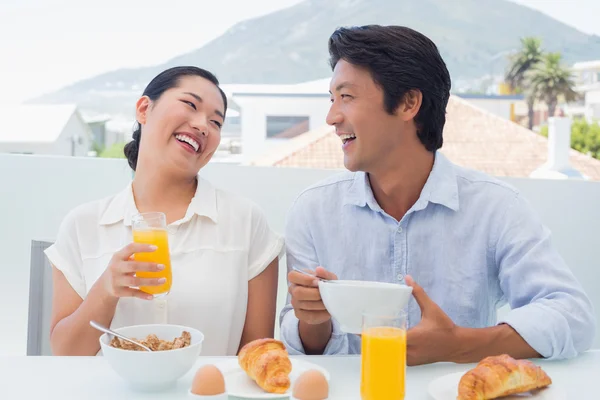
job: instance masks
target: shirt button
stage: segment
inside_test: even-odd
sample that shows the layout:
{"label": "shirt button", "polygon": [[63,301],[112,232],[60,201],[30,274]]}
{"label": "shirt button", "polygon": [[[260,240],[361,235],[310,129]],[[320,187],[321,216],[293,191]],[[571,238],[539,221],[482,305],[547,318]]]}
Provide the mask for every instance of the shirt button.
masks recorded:
{"label": "shirt button", "polygon": [[398,274],[397,277],[398,281],[402,281],[404,278],[403,274]]}
{"label": "shirt button", "polygon": [[398,230],[399,234],[400,233],[403,231],[402,227],[399,227]]}

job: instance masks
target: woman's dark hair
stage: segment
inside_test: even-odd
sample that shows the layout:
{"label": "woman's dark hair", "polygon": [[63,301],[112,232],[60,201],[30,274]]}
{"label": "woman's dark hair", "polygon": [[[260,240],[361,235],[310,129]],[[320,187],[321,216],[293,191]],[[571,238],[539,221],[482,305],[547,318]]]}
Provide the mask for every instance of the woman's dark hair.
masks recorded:
{"label": "woman's dark hair", "polygon": [[[213,83],[219,90],[223,99],[224,105],[224,113],[227,109],[227,98],[225,94],[219,86],[219,82],[215,75],[208,71],[194,66],[181,66],[168,69],[162,72],[152,79],[145,89],[142,96],[147,96],[150,100],[155,101],[166,91],[177,86],[181,78],[187,76],[199,76]],[[130,166],[134,171],[136,170],[141,134],[141,126],[137,121],[133,133],[132,141],[125,145],[124,152]]]}
{"label": "woman's dark hair", "polygon": [[330,36],[329,43],[330,62],[332,70],[341,58],[351,64],[364,68],[369,71],[375,83],[382,88],[384,95],[384,105],[386,112],[393,115],[409,91],[417,89],[422,93],[422,104],[415,118],[419,138],[426,149],[433,152],[442,147],[446,107],[450,96],[451,80],[448,70],[435,44],[424,35],[409,28],[400,26],[389,26],[370,25],[358,27],[339,28]]}

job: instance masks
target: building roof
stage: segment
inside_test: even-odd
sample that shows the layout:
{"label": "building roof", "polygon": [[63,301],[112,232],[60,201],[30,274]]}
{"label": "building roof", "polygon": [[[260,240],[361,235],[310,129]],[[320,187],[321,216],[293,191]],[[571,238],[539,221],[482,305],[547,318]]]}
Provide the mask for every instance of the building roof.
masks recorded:
{"label": "building roof", "polygon": [[524,100],[525,96],[522,94],[503,95],[493,94],[468,93],[457,93],[456,95],[461,98],[466,99],[490,100],[505,100],[509,101],[516,100]]}
{"label": "building roof", "polygon": [[4,106],[0,106],[0,142],[23,143],[30,143],[34,142],[45,143],[51,143],[58,139],[73,114],[78,113],[75,105],[67,104],[62,105],[26,105]]}
{"label": "building roof", "polygon": [[590,61],[578,62],[573,65],[572,70],[578,71],[592,69],[599,69],[600,67],[600,60],[594,60]]}
{"label": "building roof", "polygon": [[[527,177],[546,162],[548,151],[548,140],[544,137],[510,121],[479,108],[456,96],[451,96],[447,109],[447,118],[444,130],[444,145],[440,151],[456,164],[481,171],[496,176]],[[325,126],[289,140],[285,145],[273,149],[267,154],[252,161],[253,165],[268,165],[284,167],[294,167],[340,169],[344,168],[341,144],[332,127]],[[570,156],[571,165],[592,180],[600,180],[600,161],[571,149]]]}

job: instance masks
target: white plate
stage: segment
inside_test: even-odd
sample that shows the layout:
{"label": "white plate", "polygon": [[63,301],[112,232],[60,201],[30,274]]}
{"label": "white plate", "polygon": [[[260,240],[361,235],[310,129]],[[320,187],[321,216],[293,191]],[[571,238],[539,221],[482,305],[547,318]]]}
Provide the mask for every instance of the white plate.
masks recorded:
{"label": "white plate", "polygon": [[291,385],[287,392],[283,394],[279,394],[267,393],[256,384],[239,366],[237,358],[232,358],[215,366],[220,369],[224,376],[227,394],[231,396],[253,399],[264,399],[285,398],[291,395],[295,381],[302,373],[308,370],[314,369],[323,373],[328,382],[330,379],[330,375],[325,369],[317,365],[308,362],[293,358],[290,359],[292,364],[292,370],[290,374]]}
{"label": "white plate", "polygon": [[[460,372],[442,376],[431,382],[428,389],[430,396],[436,400],[456,400],[458,393],[458,385],[464,372]],[[566,393],[559,387],[557,387],[554,383],[548,387],[532,393],[521,394],[502,397],[502,400],[522,400],[526,399],[547,400],[567,400]]]}

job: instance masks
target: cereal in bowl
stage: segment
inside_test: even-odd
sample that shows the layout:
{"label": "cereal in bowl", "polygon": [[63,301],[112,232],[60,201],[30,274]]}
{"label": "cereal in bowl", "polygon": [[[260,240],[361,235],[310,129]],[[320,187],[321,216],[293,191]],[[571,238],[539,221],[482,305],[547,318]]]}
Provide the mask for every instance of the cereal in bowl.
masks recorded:
{"label": "cereal in bowl", "polygon": [[[191,335],[188,331],[183,331],[181,337],[176,337],[173,341],[161,340],[154,334],[149,334],[145,339],[141,340],[135,338],[131,338],[154,351],[162,351],[178,349],[186,347],[191,344]],[[115,337],[110,341],[110,346],[124,350],[143,351],[145,350],[132,343],[120,339]]]}

